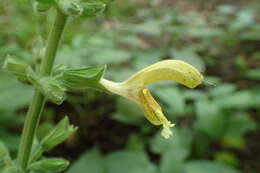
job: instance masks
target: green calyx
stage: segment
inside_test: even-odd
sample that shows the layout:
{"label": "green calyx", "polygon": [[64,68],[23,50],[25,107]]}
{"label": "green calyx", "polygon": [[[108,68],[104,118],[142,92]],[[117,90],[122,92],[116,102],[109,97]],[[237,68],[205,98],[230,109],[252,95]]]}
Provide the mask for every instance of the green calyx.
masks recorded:
{"label": "green calyx", "polygon": [[68,16],[72,16],[77,17],[77,16],[86,17],[94,17],[98,14],[104,11],[106,6],[107,1],[94,0],[94,1],[74,0],[35,0],[34,5],[35,10],[38,12],[44,12],[48,10],[52,6],[53,6],[59,9],[64,15]]}
{"label": "green calyx", "polygon": [[69,165],[69,161],[66,160],[61,158],[46,158],[48,159],[43,159],[35,162],[33,163],[29,166],[29,170],[37,172],[46,173],[53,173],[60,172],[66,169]]}
{"label": "green calyx", "polygon": [[65,15],[70,16],[81,16],[83,12],[83,8],[81,6],[80,2],[77,0],[57,0],[56,3],[57,1],[57,6],[61,12]]}
{"label": "green calyx", "polygon": [[63,82],[66,87],[67,88],[71,90],[85,89],[90,88],[102,90],[105,88],[99,82],[103,76],[104,72],[105,72],[106,66],[102,66],[98,67],[92,67],[76,69],[65,70],[61,78]]}
{"label": "green calyx", "polygon": [[106,4],[101,2],[84,2],[86,3],[82,3],[83,9],[84,9],[82,15],[84,17],[94,17],[98,14],[103,12],[105,10]]}

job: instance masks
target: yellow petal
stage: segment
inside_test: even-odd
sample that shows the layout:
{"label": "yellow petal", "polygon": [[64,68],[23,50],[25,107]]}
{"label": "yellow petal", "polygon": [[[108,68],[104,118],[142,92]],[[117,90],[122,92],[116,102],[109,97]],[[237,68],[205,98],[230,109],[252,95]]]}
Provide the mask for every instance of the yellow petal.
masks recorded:
{"label": "yellow petal", "polygon": [[152,124],[157,125],[163,125],[162,136],[166,137],[164,138],[169,138],[172,134],[172,132],[170,128],[174,126],[170,121],[168,121],[164,115],[160,106],[154,99],[147,88],[144,88],[139,91],[137,103],[143,108],[145,116]]}
{"label": "yellow petal", "polygon": [[132,76],[126,81],[124,83],[125,85],[129,85],[142,84],[144,85],[163,80],[173,80],[190,88],[193,88],[200,84],[203,81],[203,77],[199,71],[191,65],[183,61],[177,60],[164,60],[157,63],[151,65],[138,72]]}
{"label": "yellow petal", "polygon": [[172,134],[171,127],[175,126],[164,116],[164,115],[160,106],[154,99],[147,88],[146,89],[144,85],[163,80],[173,80],[186,86],[190,88],[193,88],[202,83],[203,77],[199,71],[195,68],[189,64],[179,60],[165,60],[151,65],[138,72],[132,76],[128,80],[119,83],[110,81],[103,78],[99,81],[107,90],[111,92],[122,96],[131,100],[135,102],[144,110],[145,116],[152,124],[157,125],[162,125],[163,129],[161,135],[168,139]]}

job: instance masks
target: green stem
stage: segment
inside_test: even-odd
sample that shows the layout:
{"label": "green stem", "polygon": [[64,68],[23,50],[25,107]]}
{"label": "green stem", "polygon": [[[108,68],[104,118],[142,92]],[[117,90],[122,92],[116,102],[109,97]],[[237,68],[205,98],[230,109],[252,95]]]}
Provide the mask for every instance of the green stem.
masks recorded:
{"label": "green stem", "polygon": [[[34,94],[31,104],[27,113],[23,131],[22,134],[21,142],[19,147],[17,159],[18,159],[18,165],[26,172],[31,151],[34,137],[41,115],[41,113],[45,104],[45,98],[36,88]],[[51,75],[51,73],[53,66],[57,50],[65,25],[67,18],[66,16],[57,11],[57,13],[54,24],[48,38],[47,46],[44,59],[43,58],[42,63],[40,69],[40,75],[43,76],[47,76]]]}

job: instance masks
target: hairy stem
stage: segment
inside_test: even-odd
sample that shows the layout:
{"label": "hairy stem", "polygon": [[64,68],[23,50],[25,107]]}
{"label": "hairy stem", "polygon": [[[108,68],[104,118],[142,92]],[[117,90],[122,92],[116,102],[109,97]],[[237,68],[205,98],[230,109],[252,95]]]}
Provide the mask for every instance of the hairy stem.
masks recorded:
{"label": "hairy stem", "polygon": [[[31,104],[27,113],[25,122],[22,134],[21,142],[19,147],[17,159],[18,161],[18,165],[24,170],[22,171],[28,172],[27,169],[29,159],[31,152],[34,137],[41,115],[45,102],[45,98],[36,88],[34,94]],[[42,63],[40,69],[40,75],[43,76],[47,76],[51,75],[51,73],[53,66],[57,50],[65,25],[67,18],[67,17],[62,14],[57,10],[56,18],[51,31],[48,38],[47,46],[44,59],[43,58]]]}

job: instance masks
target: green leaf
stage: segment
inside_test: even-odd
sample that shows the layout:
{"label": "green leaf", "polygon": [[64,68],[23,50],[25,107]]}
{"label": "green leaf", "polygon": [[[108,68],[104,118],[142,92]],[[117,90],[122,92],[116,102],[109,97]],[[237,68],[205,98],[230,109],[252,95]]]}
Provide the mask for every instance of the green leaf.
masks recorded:
{"label": "green leaf", "polygon": [[90,88],[99,89],[103,90],[104,88],[103,87],[99,82],[102,77],[103,77],[106,67],[107,66],[104,66],[100,67],[92,67],[77,69],[65,70],[62,77],[61,76],[61,81],[63,82],[65,86],[72,90],[77,89],[83,89]]}
{"label": "green leaf", "polygon": [[222,146],[230,148],[238,149],[243,150],[241,149],[245,149],[246,145],[246,142],[244,138],[240,136],[224,136],[221,141]]}
{"label": "green leaf", "polygon": [[233,84],[222,84],[220,85],[219,85],[215,87],[210,90],[210,94],[214,97],[222,97],[232,93],[236,90],[236,86]]}
{"label": "green leaf", "polygon": [[253,24],[254,20],[254,17],[253,10],[249,10],[245,9],[246,10],[240,10],[236,15],[236,16],[235,20],[231,20],[233,21],[229,24],[230,29],[232,29],[232,31],[237,31],[243,29],[244,29],[249,26]]}
{"label": "green leaf", "polygon": [[189,129],[185,128],[183,128],[173,127],[173,136],[170,138],[166,140],[161,136],[160,132],[159,131],[151,141],[150,144],[151,151],[156,152],[154,153],[162,154],[166,153],[170,151],[174,151],[179,150],[184,152],[182,153],[186,153],[186,157],[189,154],[190,150],[190,146],[193,138],[193,134]]}
{"label": "green leaf", "polygon": [[212,137],[204,132],[200,131],[198,131],[195,136],[194,139],[194,154],[195,152],[196,156],[203,157],[209,153],[211,148],[210,147],[212,146],[210,146],[214,139],[212,139]]}
{"label": "green leaf", "polygon": [[127,145],[127,149],[130,151],[144,151],[145,146],[145,142],[143,138],[139,134],[135,133],[132,133],[128,138]]}
{"label": "green leaf", "polygon": [[171,52],[172,58],[182,60],[196,67],[200,72],[204,72],[205,70],[205,64],[201,57],[191,48],[186,48],[182,50],[180,50],[172,49]]}
{"label": "green leaf", "polygon": [[107,173],[123,173],[121,172],[128,173],[145,173],[143,172],[152,173],[156,173],[157,171],[156,166],[151,163],[148,158],[146,154],[142,152],[119,151],[118,151],[117,151],[107,155],[105,159],[105,166]]}
{"label": "green leaf", "polygon": [[10,151],[15,151],[19,148],[18,147],[20,139],[20,135],[19,135],[12,133],[8,132],[6,129],[1,127],[0,130],[0,136],[2,141],[4,141]]}
{"label": "green leaf", "polygon": [[250,79],[255,80],[259,80],[260,78],[260,69],[251,69],[247,70],[244,74],[244,76]]}
{"label": "green leaf", "polygon": [[214,157],[216,161],[217,162],[228,165],[233,166],[237,166],[239,165],[239,161],[233,153],[225,151],[219,151],[221,152],[217,152],[214,156]]}
{"label": "green leaf", "polygon": [[223,135],[226,129],[227,124],[228,120],[226,115],[220,110],[220,106],[219,108],[218,105],[205,100],[201,100],[201,101],[196,102],[195,106],[196,106],[197,121],[196,122],[197,128],[203,131],[215,139]]}
{"label": "green leaf", "polygon": [[183,93],[185,99],[192,100],[202,100],[207,98],[207,94],[205,92],[198,90],[184,90]]}
{"label": "green leaf", "polygon": [[243,33],[242,32],[240,36],[241,40],[248,41],[259,41],[260,39],[260,35],[258,34],[260,27],[259,23],[258,25],[253,25],[245,31]]}
{"label": "green leaf", "polygon": [[159,23],[155,20],[149,19],[151,20],[146,20],[146,22],[133,26],[132,26],[131,30],[137,33],[149,35],[153,36],[157,36],[161,34],[162,30],[162,29]]}
{"label": "green leaf", "polygon": [[69,121],[67,116],[65,117],[64,117],[48,135],[42,139],[41,144],[43,147],[45,151],[47,151],[51,149],[62,142],[74,133],[77,129],[77,127],[73,127],[75,126],[69,124]]}
{"label": "green leaf", "polygon": [[247,132],[255,130],[257,127],[256,123],[252,120],[248,114],[241,112],[243,113],[238,113],[240,112],[236,113],[230,117],[229,124],[227,128],[226,133],[223,138],[221,142],[222,142],[222,145],[230,148],[241,149],[245,148],[246,144],[246,142],[244,138],[244,136]]}
{"label": "green leaf", "polygon": [[192,161],[186,162],[184,166],[184,171],[182,172],[189,173],[209,173],[210,170],[210,173],[242,173],[238,170],[236,170],[236,169],[229,166],[224,165],[210,161],[202,160],[195,160],[197,161]]}
{"label": "green leaf", "polygon": [[214,100],[214,104],[220,106],[218,107],[227,108],[235,108],[244,109],[255,105],[254,97],[251,91],[247,90],[242,90],[244,91],[238,91],[230,94],[226,94],[224,100],[223,97],[219,97]]}
{"label": "green leaf", "polygon": [[29,87],[26,85],[22,84],[9,76],[2,73],[3,74],[0,74],[1,81],[5,81],[4,82],[0,82],[0,90],[5,92],[1,92],[0,103],[1,107],[0,109],[9,110],[16,110],[23,107],[28,105],[30,103],[32,96],[32,92],[31,87]]}
{"label": "green leaf", "polygon": [[229,121],[229,125],[226,132],[225,136],[234,136],[241,137],[247,133],[247,132],[255,130],[257,127],[257,126],[254,120],[250,118],[250,115],[246,113],[235,113],[235,114],[231,116]]}
{"label": "green leaf", "polygon": [[[157,90],[155,90],[155,92],[163,102],[165,102],[168,107],[169,107],[168,112],[175,115],[175,114],[180,115],[185,113],[185,108],[186,106],[184,96],[181,92],[177,87],[173,88],[172,87],[168,87],[166,88],[161,88]],[[174,102],[173,100],[174,98]]]}
{"label": "green leaf", "polygon": [[102,51],[96,51],[92,58],[92,61],[96,63],[94,64],[118,64],[126,62],[131,58],[131,52],[125,51],[126,50],[121,50],[117,48],[104,48],[106,49],[102,49]]}
{"label": "green leaf", "polygon": [[98,150],[94,148],[95,149],[92,149],[83,153],[78,160],[75,161],[72,165],[67,172],[68,173],[82,173],[82,171],[85,173],[104,173],[104,160],[103,158]]}
{"label": "green leaf", "polygon": [[44,173],[54,173],[64,171],[69,165],[69,161],[66,160],[61,158],[46,158],[48,159],[43,159],[33,163],[29,166],[29,170]]}
{"label": "green leaf", "polygon": [[185,150],[181,150],[175,149],[177,150],[171,150],[163,154],[160,163],[160,172],[163,173],[181,173],[183,168],[184,162],[187,156],[187,151]]}
{"label": "green leaf", "polygon": [[221,5],[217,7],[217,12],[224,15],[229,15],[234,13],[235,9],[235,7],[231,5]]}

